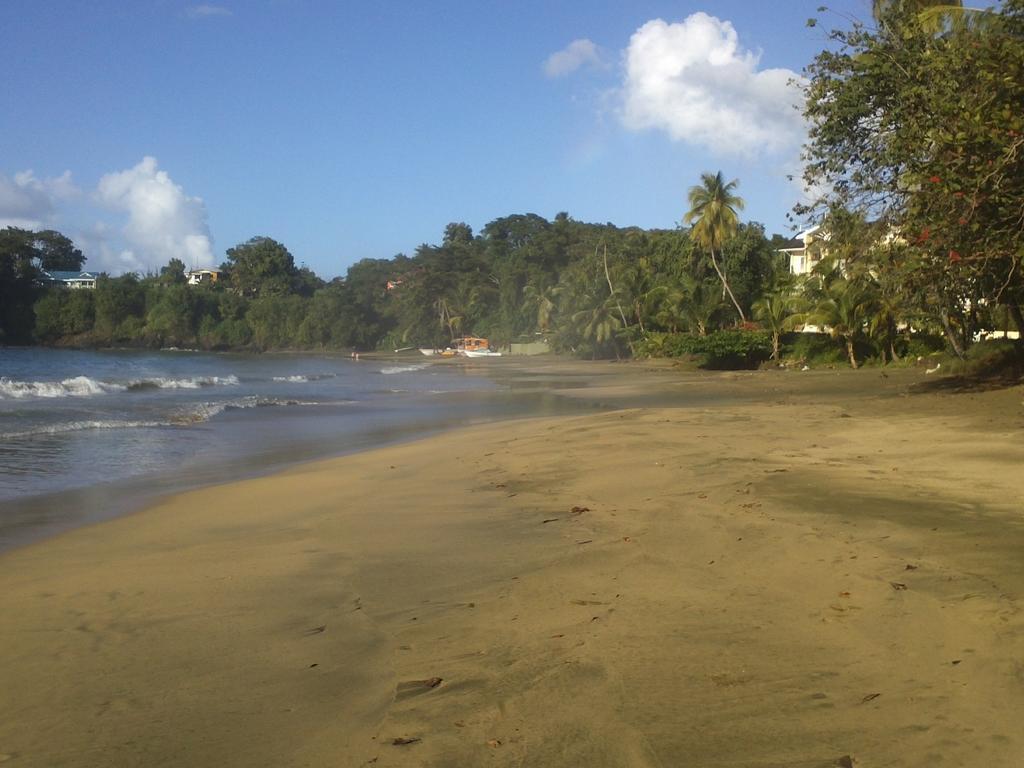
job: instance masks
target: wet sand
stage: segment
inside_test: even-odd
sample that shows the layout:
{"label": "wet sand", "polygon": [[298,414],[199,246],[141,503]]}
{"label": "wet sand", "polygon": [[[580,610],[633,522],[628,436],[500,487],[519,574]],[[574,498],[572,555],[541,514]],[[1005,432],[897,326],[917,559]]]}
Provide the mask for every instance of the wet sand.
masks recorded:
{"label": "wet sand", "polygon": [[616,410],[486,425],[176,496],[138,514],[71,532],[0,556],[0,759],[17,766],[759,766],[1019,766],[1024,752],[1019,720],[1024,709],[1024,490],[1021,388],[986,392],[907,394],[922,372],[691,374],[640,364],[528,363],[504,371],[525,386],[544,386],[545,379],[587,377],[593,386],[563,392]]}

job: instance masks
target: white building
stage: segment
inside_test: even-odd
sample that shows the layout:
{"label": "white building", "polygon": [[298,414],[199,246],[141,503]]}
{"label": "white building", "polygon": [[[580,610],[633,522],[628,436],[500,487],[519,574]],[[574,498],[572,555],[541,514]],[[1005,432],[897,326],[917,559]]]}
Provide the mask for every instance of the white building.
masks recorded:
{"label": "white building", "polygon": [[824,256],[824,250],[820,245],[814,246],[816,242],[828,240],[827,235],[821,233],[819,226],[814,226],[798,234],[784,245],[778,252],[788,255],[790,273],[799,276],[808,275]]}
{"label": "white building", "polygon": [[189,285],[199,285],[216,283],[220,277],[221,273],[219,270],[209,269],[200,269],[187,272],[187,280]]}

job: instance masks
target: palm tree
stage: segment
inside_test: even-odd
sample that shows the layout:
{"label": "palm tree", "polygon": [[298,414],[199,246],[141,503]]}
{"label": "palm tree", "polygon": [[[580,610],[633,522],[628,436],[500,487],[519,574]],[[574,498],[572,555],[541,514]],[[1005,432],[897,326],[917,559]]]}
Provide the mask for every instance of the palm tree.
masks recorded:
{"label": "palm tree", "polygon": [[833,338],[841,339],[845,344],[851,367],[857,370],[858,366],[855,354],[855,341],[862,336],[867,325],[876,312],[877,304],[877,295],[871,286],[867,283],[840,278],[833,281],[826,286],[822,297],[809,312],[798,317],[801,322],[825,327]]}
{"label": "palm tree", "polygon": [[457,332],[461,327],[463,319],[461,315],[456,314],[447,298],[442,297],[434,301],[434,309],[438,315],[438,320],[439,328],[447,331],[450,340],[454,340]]}
{"label": "palm tree", "polygon": [[996,17],[989,11],[984,9],[965,7],[962,0],[872,0],[872,14],[876,21],[881,22],[886,14],[891,10],[902,8],[915,12],[923,30],[937,34],[949,28],[963,28],[995,21]]}
{"label": "palm tree", "polygon": [[718,291],[710,281],[699,281],[687,275],[682,281],[682,293],[678,313],[689,332],[695,332],[700,336],[705,336],[713,317],[723,306],[723,302]]}
{"label": "palm tree", "polygon": [[869,333],[876,341],[880,350],[882,364],[886,363],[887,353],[890,361],[896,361],[900,359],[896,347],[896,343],[899,333],[899,324],[906,311],[906,300],[897,292],[880,290],[874,314],[869,324]]}
{"label": "palm tree", "polygon": [[752,305],[755,318],[766,325],[772,336],[772,360],[778,360],[780,352],[780,339],[783,332],[790,330],[797,321],[797,315],[794,308],[795,302],[794,298],[788,291],[778,290],[763,296]]}
{"label": "palm tree", "polygon": [[[598,299],[593,306],[576,312],[572,317],[581,338],[592,343],[592,357],[596,357],[598,349],[609,342],[613,342],[617,333],[624,325],[616,311],[617,297],[613,295],[602,301]],[[616,345],[615,351],[618,358],[619,351]]]}
{"label": "palm tree", "polygon": [[535,309],[536,329],[545,333],[549,330],[551,322],[557,310],[557,300],[562,291],[560,286],[544,286],[543,282],[527,284],[523,290],[524,307],[528,310]]}
{"label": "palm tree", "polygon": [[728,294],[740,317],[741,322],[745,322],[746,318],[730,287],[718,260],[717,253],[725,242],[735,234],[738,224],[737,211],[744,208],[744,200],[733,193],[738,184],[738,179],[726,183],[720,170],[714,175],[705,172],[701,176],[701,184],[691,187],[688,194],[690,209],[685,215],[684,222],[693,225],[692,234],[695,240],[710,252],[713,266],[722,284],[724,292]]}

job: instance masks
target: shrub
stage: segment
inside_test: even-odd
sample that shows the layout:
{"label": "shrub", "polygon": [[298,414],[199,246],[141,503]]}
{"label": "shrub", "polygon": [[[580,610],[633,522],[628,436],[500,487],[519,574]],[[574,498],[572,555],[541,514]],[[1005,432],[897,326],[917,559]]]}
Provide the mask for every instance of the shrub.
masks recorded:
{"label": "shrub", "polygon": [[706,356],[702,367],[721,370],[750,369],[756,368],[771,356],[772,349],[771,334],[765,331],[735,330],[720,330],[703,337],[691,336],[688,351]]}
{"label": "shrub", "polygon": [[997,378],[1011,380],[1017,380],[1024,376],[1024,344],[1018,341],[1002,339],[979,342],[971,346],[967,351],[965,360],[953,362],[951,373],[980,378]]}
{"label": "shrub", "polygon": [[827,365],[848,364],[847,352],[842,342],[824,333],[813,333],[793,332],[785,335],[782,340],[782,356],[789,359],[811,365]]}
{"label": "shrub", "polygon": [[697,355],[703,359],[701,367],[720,370],[753,369],[771,356],[771,338],[768,332],[757,330],[721,330],[702,336],[678,333],[652,333],[637,344],[637,356],[679,358]]}

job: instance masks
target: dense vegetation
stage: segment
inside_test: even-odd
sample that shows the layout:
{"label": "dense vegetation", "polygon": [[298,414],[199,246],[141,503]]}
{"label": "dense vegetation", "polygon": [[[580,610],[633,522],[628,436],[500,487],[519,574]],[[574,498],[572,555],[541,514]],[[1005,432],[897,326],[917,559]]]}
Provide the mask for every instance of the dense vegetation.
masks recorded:
{"label": "dense vegetation", "polygon": [[[158,275],[102,277],[94,291],[42,287],[38,269],[79,269],[83,255],[59,232],[0,231],[0,343],[178,346],[211,349],[361,349],[442,346],[461,333],[487,336],[496,344],[544,336],[555,350],[586,356],[699,355],[711,366],[754,366],[768,358],[817,359],[857,366],[867,358],[886,363],[931,350],[942,337],[952,353],[966,358],[980,330],[1024,328],[1024,240],[1024,0],[1006,0],[999,11],[971,11],[953,3],[878,0],[873,25],[859,23],[831,33],[832,46],[809,65],[805,112],[811,128],[804,158],[806,182],[824,191],[819,200],[796,211],[805,221],[820,223],[819,263],[811,275],[796,281],[761,225],[739,221],[738,182],[708,172],[688,192],[688,210],[679,210],[688,227],[652,231],[578,222],[562,212],[552,222],[531,213],[497,218],[476,234],[462,222],[447,225],[440,244],[419,246],[412,256],[360,261],[329,283],[298,267],[285,245],[261,236],[227,250],[221,281],[214,285],[187,286],[182,262],[173,259]],[[792,334],[800,326],[819,326],[829,337]]]}
{"label": "dense vegetation", "polygon": [[[826,193],[800,213],[827,224],[832,255],[844,259],[844,275],[822,288],[836,299],[835,311],[846,314],[848,340],[867,326],[884,327],[893,338],[901,326],[935,325],[941,329],[952,351],[962,358],[980,329],[1009,326],[1024,330],[1021,306],[1024,301],[1024,110],[1024,0],[1006,0],[999,11],[967,9],[960,3],[896,0],[875,0],[875,26],[858,23],[830,34],[837,48],[819,54],[809,68],[806,111],[811,127],[805,158],[805,180]],[[855,293],[843,303],[837,299],[848,287]]]}
{"label": "dense vegetation", "polygon": [[[18,249],[4,248],[4,259],[20,276],[8,306],[19,308],[3,326],[6,341],[99,345],[193,346],[209,349],[244,348],[366,349],[445,345],[462,332],[484,335],[498,343],[541,334],[558,349],[593,356],[620,356],[649,334],[691,331],[700,335],[731,324],[733,311],[727,307],[708,255],[683,230],[649,231],[580,223],[561,213],[553,222],[528,213],[494,220],[477,236],[464,223],[447,225],[440,245],[421,245],[412,257],[360,261],[349,268],[346,277],[327,283],[296,264],[285,246],[268,238],[255,238],[228,250],[220,281],[212,285],[186,286],[184,265],[175,259],[157,275],[101,277],[94,291],[44,287],[35,282],[34,265],[42,263],[31,232],[7,229],[4,243],[22,242]],[[739,225],[719,257],[738,302],[749,311],[763,287],[785,273],[785,266],[758,224]]]}

